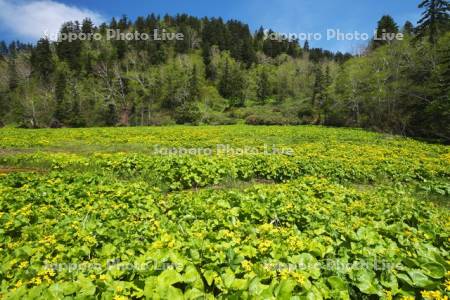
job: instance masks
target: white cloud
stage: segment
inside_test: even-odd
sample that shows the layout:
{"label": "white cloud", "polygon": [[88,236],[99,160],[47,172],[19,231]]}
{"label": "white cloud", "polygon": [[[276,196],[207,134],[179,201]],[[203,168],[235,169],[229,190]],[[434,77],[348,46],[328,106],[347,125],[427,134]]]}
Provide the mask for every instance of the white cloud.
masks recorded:
{"label": "white cloud", "polygon": [[99,14],[88,9],[80,8],[49,0],[36,0],[28,1],[6,0],[0,0],[0,23],[2,27],[12,33],[26,39],[38,39],[44,36],[44,34],[54,35],[59,32],[60,27],[64,22],[77,20],[80,21],[87,17],[92,19],[94,23],[99,24],[105,19]]}

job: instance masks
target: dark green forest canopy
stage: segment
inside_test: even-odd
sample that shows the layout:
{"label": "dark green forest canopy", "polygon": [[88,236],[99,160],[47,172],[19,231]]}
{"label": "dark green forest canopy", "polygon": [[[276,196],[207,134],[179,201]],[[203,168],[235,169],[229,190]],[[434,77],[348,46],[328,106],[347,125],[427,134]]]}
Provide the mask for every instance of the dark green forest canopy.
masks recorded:
{"label": "dark green forest canopy", "polygon": [[381,16],[376,33],[403,33],[404,39],[391,41],[372,41],[356,56],[311,47],[307,41],[303,46],[299,40],[267,38],[273,31],[262,28],[253,33],[247,24],[234,20],[225,21],[220,18],[198,18],[184,14],[175,16],[158,16],[153,14],[131,20],[125,16],[97,26],[87,19],[82,22],[68,22],[61,27],[61,34],[107,35],[110,30],[132,33],[136,32],[182,34],[184,39],[150,40],[121,40],[93,39],[52,42],[42,38],[36,45],[0,42],[0,124],[35,128],[46,127],[64,127],[162,125],[178,123],[203,124],[232,124],[240,121],[255,125],[298,124],[361,127],[379,131],[449,141],[450,131],[449,68],[450,48],[449,2],[444,0],[426,0],[417,4],[424,12],[416,27],[410,21],[399,25],[389,15]]}

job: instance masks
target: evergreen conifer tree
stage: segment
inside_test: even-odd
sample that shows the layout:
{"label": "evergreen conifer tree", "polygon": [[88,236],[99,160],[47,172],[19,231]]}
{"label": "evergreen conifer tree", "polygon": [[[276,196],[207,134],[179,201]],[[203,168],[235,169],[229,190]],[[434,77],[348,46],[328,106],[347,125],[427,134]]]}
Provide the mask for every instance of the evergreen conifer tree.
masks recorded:
{"label": "evergreen conifer tree", "polygon": [[385,15],[379,20],[376,32],[377,39],[374,40],[372,44],[372,48],[374,49],[387,44],[390,42],[382,37],[386,34],[395,34],[399,32],[399,30],[398,26],[392,17],[388,15]]}
{"label": "evergreen conifer tree", "polygon": [[260,103],[265,103],[267,99],[271,96],[271,91],[269,77],[267,72],[264,68],[259,74],[259,75],[257,83],[257,97]]}
{"label": "evergreen conifer tree", "polygon": [[54,63],[52,57],[52,53],[50,47],[50,42],[46,39],[43,38],[38,41],[36,46],[32,52],[31,59],[32,72],[45,81],[49,79],[50,74],[54,71]]}
{"label": "evergreen conifer tree", "polygon": [[55,127],[59,127],[59,125],[65,122],[67,117],[66,115],[65,106],[65,98],[66,88],[67,82],[66,75],[63,71],[59,71],[56,75],[55,94],[56,106],[55,111],[53,117],[55,123],[59,123]]}
{"label": "evergreen conifer tree", "polygon": [[422,14],[422,18],[418,22],[417,31],[418,37],[422,38],[428,36],[429,40],[432,44],[436,44],[438,37],[445,31],[450,29],[450,19],[449,15],[450,9],[450,5],[449,1],[445,0],[424,0],[419,4],[419,8],[425,8],[425,10]]}
{"label": "evergreen conifer tree", "polygon": [[414,26],[410,21],[406,21],[403,27],[403,33],[408,35],[412,35],[414,34],[414,30],[415,30]]}

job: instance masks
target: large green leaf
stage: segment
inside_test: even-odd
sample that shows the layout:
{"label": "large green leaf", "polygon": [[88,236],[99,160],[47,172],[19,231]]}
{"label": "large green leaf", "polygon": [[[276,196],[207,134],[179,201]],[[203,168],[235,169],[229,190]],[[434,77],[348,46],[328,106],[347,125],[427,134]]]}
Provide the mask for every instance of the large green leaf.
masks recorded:
{"label": "large green leaf", "polygon": [[347,291],[348,289],[347,283],[342,279],[341,278],[336,276],[331,276],[333,277],[329,277],[327,280],[331,288],[335,291]]}
{"label": "large green leaf", "polygon": [[375,278],[376,274],[372,271],[367,270],[363,269],[364,270],[359,270],[354,273],[353,276],[355,283],[355,284],[359,289],[363,293],[372,295],[377,294],[381,294],[381,292],[378,286],[378,284]]}
{"label": "large green leaf", "polygon": [[294,289],[297,285],[297,284],[294,280],[290,279],[283,279],[285,280],[281,280],[278,286],[275,290],[276,295],[278,299],[290,299],[291,296]]}
{"label": "large green leaf", "polygon": [[89,279],[85,278],[80,278],[77,283],[79,290],[77,291],[77,295],[80,296],[84,297],[89,296],[93,296],[95,293],[96,289],[96,285],[93,284]]}
{"label": "large green leaf", "polygon": [[396,276],[390,271],[386,271],[381,274],[381,276],[380,283],[385,287],[390,289],[391,290],[396,291],[398,288],[398,282]]}
{"label": "large green leaf", "polygon": [[157,280],[158,286],[166,286],[166,287],[182,281],[183,281],[183,277],[177,271],[173,269],[169,269],[164,271],[157,277]]}
{"label": "large green leaf", "polygon": [[438,263],[424,263],[426,264],[422,265],[422,270],[429,276],[436,279],[440,279],[444,277],[446,273],[446,268],[442,265]]}
{"label": "large green leaf", "polygon": [[434,285],[435,283],[430,279],[421,271],[417,269],[413,269],[415,270],[410,270],[409,269],[408,274],[411,279],[414,286],[422,288],[430,287]]}
{"label": "large green leaf", "polygon": [[321,273],[320,265],[318,261],[315,257],[308,253],[302,253],[302,254],[289,258],[290,262],[297,265],[302,271],[306,272],[314,278],[317,279],[320,277]]}

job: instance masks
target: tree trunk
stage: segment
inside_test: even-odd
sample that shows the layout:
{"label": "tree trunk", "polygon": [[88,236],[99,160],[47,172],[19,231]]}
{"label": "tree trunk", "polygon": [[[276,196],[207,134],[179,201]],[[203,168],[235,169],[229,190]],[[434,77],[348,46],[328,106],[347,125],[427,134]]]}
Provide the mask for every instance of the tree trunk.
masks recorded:
{"label": "tree trunk", "polygon": [[119,122],[120,125],[125,126],[129,126],[130,109],[126,108],[123,108],[120,113]]}

